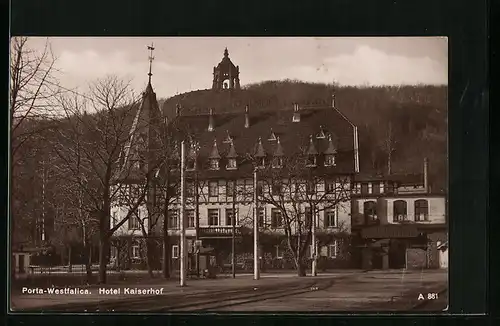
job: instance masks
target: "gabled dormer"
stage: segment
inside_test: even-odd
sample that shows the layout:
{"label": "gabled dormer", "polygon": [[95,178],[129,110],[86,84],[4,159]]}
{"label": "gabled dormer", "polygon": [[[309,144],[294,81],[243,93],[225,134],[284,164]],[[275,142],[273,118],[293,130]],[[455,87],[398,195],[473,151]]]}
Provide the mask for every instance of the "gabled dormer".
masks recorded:
{"label": "gabled dormer", "polygon": [[317,160],[318,152],[314,143],[313,137],[314,136],[310,135],[310,140],[308,149],[306,153],[306,166],[310,167],[314,167],[317,166]]}
{"label": "gabled dormer", "polygon": [[273,158],[272,165],[273,168],[281,168],[283,167],[283,163],[284,151],[281,144],[280,139],[281,138],[277,137],[277,142],[275,150],[273,154]]}
{"label": "gabled dormer", "polygon": [[258,142],[255,149],[254,154],[256,160],[256,164],[258,168],[264,168],[266,163],[265,158],[266,156],[265,151],[262,144],[262,140],[261,137],[259,137]]}
{"label": "gabled dormer", "polygon": [[216,139],[214,139],[213,145],[212,149],[208,158],[209,160],[209,168],[212,170],[219,170],[220,166],[220,161],[221,157],[218,150],[217,143]]}
{"label": "gabled dormer", "polygon": [[335,166],[336,162],[335,157],[336,159],[337,150],[332,138],[331,134],[329,134],[328,137],[328,146],[326,150],[324,152],[324,165],[327,166]]}
{"label": "gabled dormer", "polygon": [[229,170],[236,170],[237,168],[237,160],[238,156],[234,145],[234,143],[231,139],[230,147],[228,152],[226,156],[227,160],[226,169]]}

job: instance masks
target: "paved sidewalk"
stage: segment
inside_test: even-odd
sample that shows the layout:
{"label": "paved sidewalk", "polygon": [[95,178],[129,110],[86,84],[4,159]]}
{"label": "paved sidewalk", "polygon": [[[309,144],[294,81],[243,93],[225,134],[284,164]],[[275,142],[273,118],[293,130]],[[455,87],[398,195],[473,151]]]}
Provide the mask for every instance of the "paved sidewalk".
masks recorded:
{"label": "paved sidewalk", "polygon": [[[229,290],[250,287],[270,286],[292,284],[306,280],[310,281],[315,279],[347,277],[352,276],[354,279],[362,275],[369,279],[375,277],[379,279],[401,278],[409,280],[418,280],[430,272],[426,271],[371,271],[367,272],[362,270],[342,270],[337,272],[325,273],[319,273],[317,277],[310,277],[300,278],[294,273],[263,273],[260,280],[253,280],[253,274],[236,274],[235,280],[232,276],[222,275],[215,279],[186,279],[186,287],[181,287],[178,278],[174,278],[167,280],[159,278],[145,279],[138,283],[124,282],[120,284],[98,285],[92,285],[84,287],[59,287],[62,291],[71,289],[84,292],[80,294],[62,294],[48,293],[50,288],[39,288],[44,294],[34,294],[22,293],[21,289],[13,290],[11,294],[11,307],[15,310],[39,309],[43,307],[69,303],[93,303],[111,300],[122,300],[152,297],[158,295],[162,296],[180,294],[203,293],[213,291]],[[127,288],[137,290],[153,290],[148,294],[137,294],[132,291],[126,291]],[[102,290],[115,291],[115,294],[104,294]],[[27,287],[25,290],[35,290]]]}

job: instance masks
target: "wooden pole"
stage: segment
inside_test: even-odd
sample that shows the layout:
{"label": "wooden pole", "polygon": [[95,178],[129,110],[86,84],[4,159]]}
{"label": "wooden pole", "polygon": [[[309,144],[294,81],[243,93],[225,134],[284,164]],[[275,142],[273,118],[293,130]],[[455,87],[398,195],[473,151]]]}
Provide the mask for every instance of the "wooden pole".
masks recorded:
{"label": "wooden pole", "polygon": [[260,276],[259,265],[259,239],[258,218],[258,207],[257,186],[258,182],[257,181],[257,168],[255,168],[254,171],[254,227],[254,280],[259,280]]}
{"label": "wooden pole", "polygon": [[180,202],[181,200],[180,219],[180,227],[181,231],[180,242],[180,285],[181,287],[186,285],[186,265],[187,259],[186,240],[185,225],[186,227],[185,218],[185,143],[183,140],[181,143],[181,167],[180,171],[181,177]]}
{"label": "wooden pole", "polygon": [[[199,241],[199,220],[200,222],[199,215],[199,186],[198,171],[196,171],[195,174],[195,204],[195,220],[196,218],[195,225],[196,231],[195,235],[195,239]],[[197,251],[196,254],[196,269],[197,275],[199,278],[200,274],[200,268],[199,255],[199,251]]]}
{"label": "wooden pole", "polygon": [[236,204],[236,180],[233,180],[232,202],[232,274],[233,278],[235,278],[236,270],[236,265],[235,247],[236,227],[236,212],[235,208]]}
{"label": "wooden pole", "polygon": [[311,236],[312,248],[311,246],[313,256],[312,263],[312,276],[317,276],[317,259],[316,230],[316,216],[315,207],[313,206],[311,207],[311,211],[312,217],[311,215],[312,231],[312,238]]}

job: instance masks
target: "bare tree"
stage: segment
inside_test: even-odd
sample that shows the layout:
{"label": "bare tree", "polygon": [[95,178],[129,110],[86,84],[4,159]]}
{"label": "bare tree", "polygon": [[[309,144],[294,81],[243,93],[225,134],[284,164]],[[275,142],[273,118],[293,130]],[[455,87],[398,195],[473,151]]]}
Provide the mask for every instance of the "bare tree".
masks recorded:
{"label": "bare tree", "polygon": [[[286,243],[292,255],[299,276],[306,276],[307,250],[310,245],[317,245],[312,243],[313,226],[320,212],[332,209],[337,209],[349,201],[351,184],[349,176],[319,172],[315,164],[302,151],[294,155],[287,157],[276,157],[271,164],[259,170],[258,195],[259,204],[265,204],[272,205],[275,209],[270,223],[264,227],[275,229],[283,229],[286,239]],[[253,159],[259,167],[259,163],[254,156]]]}
{"label": "bare tree", "polygon": [[29,48],[29,39],[26,37],[12,37],[11,42],[10,65],[10,111],[11,131],[10,129],[12,166],[14,168],[17,164],[17,153],[23,144],[49,125],[45,124],[32,125],[29,127],[25,125],[30,120],[51,117],[54,113],[54,100],[62,92],[55,74],[56,72],[55,65],[56,59],[51,51],[50,44],[47,40],[42,51],[38,51]]}
{"label": "bare tree", "polygon": [[[115,76],[110,76],[91,85],[89,95],[82,98],[78,96],[71,97],[61,96],[58,101],[65,113],[65,118],[62,122],[62,126],[58,130],[58,138],[53,149],[71,172],[73,182],[77,184],[91,203],[90,208],[98,220],[99,238],[99,283],[106,283],[106,272],[110,247],[110,240],[114,232],[120,228],[137,210],[144,203],[147,193],[147,187],[143,187],[139,193],[134,194],[134,202],[127,214],[111,227],[111,204],[116,201],[118,195],[123,185],[118,181],[122,178],[129,178],[136,164],[124,165],[120,157],[123,152],[126,157],[130,151],[130,146],[141,131],[136,129],[131,133],[132,120],[138,108],[140,99],[134,95],[128,83],[121,80]],[[140,183],[149,184],[151,179],[158,167],[155,163],[139,166],[141,173],[139,177]]]}

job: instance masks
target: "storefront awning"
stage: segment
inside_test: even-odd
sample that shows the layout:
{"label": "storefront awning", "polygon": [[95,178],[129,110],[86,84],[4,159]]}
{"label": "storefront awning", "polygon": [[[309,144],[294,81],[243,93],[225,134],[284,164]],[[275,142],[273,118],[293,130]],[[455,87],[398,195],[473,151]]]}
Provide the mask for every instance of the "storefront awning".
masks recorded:
{"label": "storefront awning", "polygon": [[413,238],[417,237],[421,235],[416,226],[412,225],[381,225],[379,226],[375,226],[362,229],[361,234],[362,238],[369,239],[380,239],[403,238]]}

